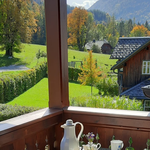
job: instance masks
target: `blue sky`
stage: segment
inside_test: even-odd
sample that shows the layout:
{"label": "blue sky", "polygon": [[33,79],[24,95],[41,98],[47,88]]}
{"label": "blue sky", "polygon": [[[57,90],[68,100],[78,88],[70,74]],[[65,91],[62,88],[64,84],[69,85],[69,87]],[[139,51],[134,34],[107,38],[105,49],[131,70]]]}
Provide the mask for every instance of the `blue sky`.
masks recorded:
{"label": "blue sky", "polygon": [[94,4],[97,0],[67,0],[67,4],[71,6],[82,6],[87,9]]}

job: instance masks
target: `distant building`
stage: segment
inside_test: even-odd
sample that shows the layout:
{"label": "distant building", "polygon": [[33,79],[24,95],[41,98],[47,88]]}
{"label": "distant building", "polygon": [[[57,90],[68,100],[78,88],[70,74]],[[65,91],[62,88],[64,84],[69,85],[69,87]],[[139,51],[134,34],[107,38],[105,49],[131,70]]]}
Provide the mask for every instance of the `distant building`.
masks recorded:
{"label": "distant building", "polygon": [[85,46],[85,48],[88,50],[92,50],[92,46],[95,44],[96,45],[100,48],[102,53],[105,54],[112,54],[112,48],[110,44],[109,45],[108,41],[104,40],[102,41],[98,41],[92,40],[94,41],[88,42]]}

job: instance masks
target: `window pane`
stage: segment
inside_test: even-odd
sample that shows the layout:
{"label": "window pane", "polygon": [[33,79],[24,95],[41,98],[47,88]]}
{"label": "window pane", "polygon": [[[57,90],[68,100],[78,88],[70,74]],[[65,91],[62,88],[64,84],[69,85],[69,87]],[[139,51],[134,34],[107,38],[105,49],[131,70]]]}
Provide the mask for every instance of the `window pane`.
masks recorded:
{"label": "window pane", "polygon": [[146,68],[147,67],[143,66],[143,71],[144,75],[146,72]]}

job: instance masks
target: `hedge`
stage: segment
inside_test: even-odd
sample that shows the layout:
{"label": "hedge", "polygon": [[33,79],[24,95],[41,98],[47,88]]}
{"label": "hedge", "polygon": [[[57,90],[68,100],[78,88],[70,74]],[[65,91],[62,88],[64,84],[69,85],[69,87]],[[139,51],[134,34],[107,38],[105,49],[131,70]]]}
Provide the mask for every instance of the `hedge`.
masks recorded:
{"label": "hedge", "polygon": [[27,113],[32,112],[39,109],[41,108],[30,107],[24,106],[13,105],[15,106],[4,104],[0,104],[0,121],[6,120],[17,116],[22,115]]}
{"label": "hedge", "polygon": [[2,76],[0,79],[0,103],[4,103],[13,99],[21,94],[33,86],[37,83],[42,79],[47,76],[47,63],[45,62],[40,64],[34,68],[26,71],[24,71],[16,75],[10,75]]}
{"label": "hedge", "polygon": [[77,82],[78,81],[78,77],[79,75],[78,74],[82,72],[82,70],[77,68],[69,67],[68,66],[68,71],[69,81],[76,81]]}

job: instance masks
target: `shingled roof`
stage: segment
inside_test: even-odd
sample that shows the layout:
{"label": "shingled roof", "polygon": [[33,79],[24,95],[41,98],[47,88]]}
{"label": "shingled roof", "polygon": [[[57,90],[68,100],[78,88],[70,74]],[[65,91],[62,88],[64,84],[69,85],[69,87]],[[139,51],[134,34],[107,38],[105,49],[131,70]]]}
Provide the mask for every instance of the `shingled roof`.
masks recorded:
{"label": "shingled roof", "polygon": [[147,79],[142,82],[127,90],[120,94],[121,96],[126,95],[124,96],[129,96],[130,99],[136,98],[136,99],[140,100],[144,99],[142,100],[149,100],[149,98],[145,97],[145,96],[141,88],[142,87],[149,85],[150,85],[150,79]]}
{"label": "shingled roof", "polygon": [[127,61],[128,60],[133,56],[140,51],[145,47],[150,44],[150,37],[125,37],[127,38],[122,37],[124,38],[119,38],[119,40],[111,56],[110,55],[110,59],[121,59],[121,61],[120,61],[115,65],[111,68],[113,70],[117,68]]}

